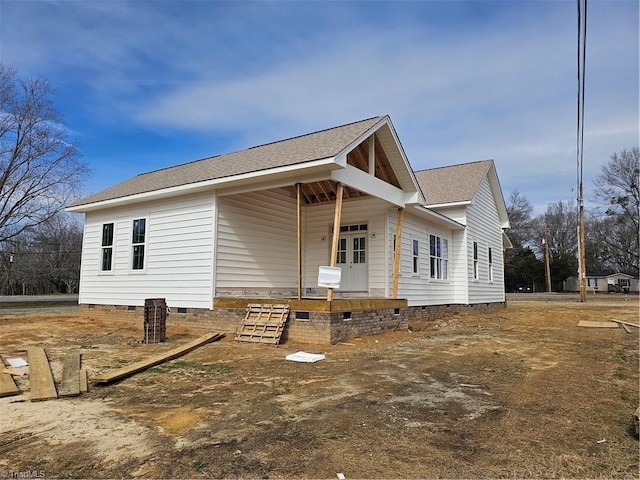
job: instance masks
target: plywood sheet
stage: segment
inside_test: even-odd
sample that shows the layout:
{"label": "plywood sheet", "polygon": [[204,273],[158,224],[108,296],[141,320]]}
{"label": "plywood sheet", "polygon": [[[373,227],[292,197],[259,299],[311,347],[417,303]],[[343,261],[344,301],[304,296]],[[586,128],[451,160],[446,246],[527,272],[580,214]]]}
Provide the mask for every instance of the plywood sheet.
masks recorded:
{"label": "plywood sheet", "polygon": [[77,351],[71,351],[66,354],[63,365],[62,378],[59,391],[59,396],[76,396],[80,395],[80,353]]}
{"label": "plywood sheet", "polygon": [[599,328],[618,328],[618,324],[614,322],[604,321],[591,321],[583,320],[578,323],[579,328],[580,327]]}
{"label": "plywood sheet", "polygon": [[57,392],[50,366],[44,348],[38,347],[28,349],[30,391],[31,401],[38,401],[58,398]]}

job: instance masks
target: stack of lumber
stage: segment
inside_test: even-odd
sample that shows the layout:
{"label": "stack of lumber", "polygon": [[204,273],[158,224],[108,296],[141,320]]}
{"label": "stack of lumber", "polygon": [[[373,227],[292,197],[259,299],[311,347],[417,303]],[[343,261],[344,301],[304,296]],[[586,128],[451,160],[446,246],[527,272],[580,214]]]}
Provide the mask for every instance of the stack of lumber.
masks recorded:
{"label": "stack of lumber", "polygon": [[288,317],[290,306],[281,304],[250,304],[247,308],[246,316],[235,338],[237,341],[263,343],[278,345]]}
{"label": "stack of lumber", "polygon": [[[27,350],[29,368],[28,372],[22,368],[4,368],[0,374],[0,396],[17,395],[21,393],[13,377],[27,375],[29,376],[30,401],[40,401],[58,398],[60,396],[78,396],[82,392],[88,391],[87,372],[80,368],[80,353],[76,351],[67,353],[64,362],[62,376],[62,380],[58,389],[55,382],[47,355],[43,347],[34,347]],[[6,364],[5,358],[1,363]]]}
{"label": "stack of lumber", "polygon": [[[29,368],[29,385],[31,401],[41,401],[71,396],[77,396],[88,391],[89,380],[87,370],[81,367],[81,354],[77,351],[70,351],[66,353],[63,363],[62,377],[58,387],[56,386],[50,364],[44,348],[37,347],[27,349]],[[151,367],[185,354],[207,343],[215,341],[224,337],[224,333],[212,333],[203,336],[186,344],[136,363],[91,377],[94,383],[107,383],[124,378]],[[4,396],[17,395],[21,393],[12,376],[24,375],[24,371],[19,369],[3,368],[0,374],[0,397]]]}

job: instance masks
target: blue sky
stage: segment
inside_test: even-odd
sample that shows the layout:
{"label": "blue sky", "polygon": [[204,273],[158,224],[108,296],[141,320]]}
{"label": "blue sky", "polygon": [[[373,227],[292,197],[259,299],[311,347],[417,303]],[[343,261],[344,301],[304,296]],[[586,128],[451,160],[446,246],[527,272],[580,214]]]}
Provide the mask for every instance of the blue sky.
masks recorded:
{"label": "blue sky", "polygon": [[[506,200],[515,189],[531,201],[537,214],[543,213],[549,203],[576,199],[577,8],[575,0],[484,1],[241,1],[173,0],[142,1],[108,0],[0,0],[0,60],[23,76],[47,78],[57,89],[55,101],[94,174],[83,188],[88,195],[137,174],[180,163],[237,150],[375,116],[389,114],[414,170],[494,158]],[[639,145],[639,13],[637,0],[588,1],[587,61],[584,157],[584,188],[588,208],[595,177],[613,152]]]}

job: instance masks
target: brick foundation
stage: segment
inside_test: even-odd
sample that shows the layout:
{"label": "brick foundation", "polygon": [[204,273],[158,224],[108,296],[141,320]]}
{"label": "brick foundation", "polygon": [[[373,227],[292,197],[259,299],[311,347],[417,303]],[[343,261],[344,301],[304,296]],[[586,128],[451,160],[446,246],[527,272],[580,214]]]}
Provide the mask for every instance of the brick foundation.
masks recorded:
{"label": "brick foundation", "polygon": [[[405,303],[392,307],[375,306],[376,301],[362,304],[344,304],[338,308],[324,307],[327,303],[320,303],[316,311],[311,309],[312,304],[302,304],[295,306],[295,302],[287,302],[280,299],[279,303],[293,303],[281,342],[288,341],[317,344],[334,344],[358,336],[371,335],[394,330],[406,330],[412,321],[434,321],[461,313],[472,312],[483,312],[507,306],[505,302],[464,305],[457,304],[449,305],[407,307]],[[228,306],[211,309],[172,309],[166,320],[169,334],[172,325],[184,324],[209,331],[218,331],[233,335],[244,319],[246,312],[246,306],[232,304]],[[116,321],[142,321],[144,316],[144,307],[136,307],[101,305],[81,305],[81,315],[87,318],[98,318]],[[253,303],[261,303],[262,299],[254,299]]]}

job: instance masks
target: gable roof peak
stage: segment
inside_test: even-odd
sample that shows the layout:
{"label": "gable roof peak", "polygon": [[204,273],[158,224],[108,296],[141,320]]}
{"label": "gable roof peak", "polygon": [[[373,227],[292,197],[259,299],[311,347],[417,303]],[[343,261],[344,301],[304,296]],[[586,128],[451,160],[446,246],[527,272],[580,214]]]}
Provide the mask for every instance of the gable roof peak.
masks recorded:
{"label": "gable roof peak", "polygon": [[438,205],[465,202],[471,201],[476,193],[482,180],[494,165],[493,159],[478,161],[448,166],[437,167],[432,169],[427,169],[415,172],[416,177],[424,194],[427,205]]}
{"label": "gable roof peak", "polygon": [[466,162],[450,165],[446,165],[430,168],[419,170],[414,173],[417,173],[429,171],[434,171],[444,169],[449,169],[468,166],[477,166],[481,164],[486,165],[487,169],[494,163],[493,159],[484,159],[486,160],[481,160]]}

